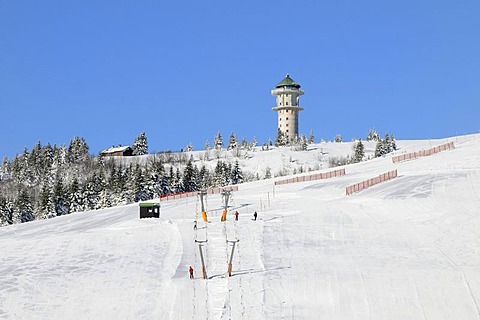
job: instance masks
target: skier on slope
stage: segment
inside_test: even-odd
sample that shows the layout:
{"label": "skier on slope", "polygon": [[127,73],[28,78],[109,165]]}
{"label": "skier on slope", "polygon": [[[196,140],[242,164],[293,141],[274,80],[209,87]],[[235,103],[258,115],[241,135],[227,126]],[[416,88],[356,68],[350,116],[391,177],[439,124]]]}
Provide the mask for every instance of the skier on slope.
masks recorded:
{"label": "skier on slope", "polygon": [[256,222],[257,217],[257,213],[255,210],[254,215],[254,219]]}
{"label": "skier on slope", "polygon": [[238,216],[239,214],[237,210],[235,213],[235,220],[238,221]]}
{"label": "skier on slope", "polygon": [[196,230],[197,230],[197,222],[195,219],[193,229]]}
{"label": "skier on slope", "polygon": [[193,274],[194,271],[191,265],[189,268],[190,279],[194,279],[194,275]]}

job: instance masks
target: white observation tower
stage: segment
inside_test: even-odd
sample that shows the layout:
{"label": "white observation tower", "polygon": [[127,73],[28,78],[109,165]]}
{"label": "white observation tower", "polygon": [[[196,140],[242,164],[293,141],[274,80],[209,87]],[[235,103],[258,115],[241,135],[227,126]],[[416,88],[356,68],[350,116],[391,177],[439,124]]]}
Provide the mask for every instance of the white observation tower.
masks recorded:
{"label": "white observation tower", "polygon": [[305,109],[299,105],[299,97],[305,93],[300,88],[301,86],[297,83],[287,74],[285,78],[279,83],[275,87],[271,92],[272,95],[276,96],[276,107],[271,109],[278,112],[278,128],[287,136],[289,141],[294,140],[298,135],[298,122],[299,112]]}

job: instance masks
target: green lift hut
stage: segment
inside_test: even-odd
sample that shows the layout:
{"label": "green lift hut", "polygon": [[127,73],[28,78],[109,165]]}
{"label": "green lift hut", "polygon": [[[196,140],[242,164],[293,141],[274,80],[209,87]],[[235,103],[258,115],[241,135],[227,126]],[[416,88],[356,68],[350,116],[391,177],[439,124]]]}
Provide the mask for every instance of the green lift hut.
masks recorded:
{"label": "green lift hut", "polygon": [[139,204],[140,210],[140,219],[145,218],[159,218],[160,216],[160,204],[158,203],[141,203]]}

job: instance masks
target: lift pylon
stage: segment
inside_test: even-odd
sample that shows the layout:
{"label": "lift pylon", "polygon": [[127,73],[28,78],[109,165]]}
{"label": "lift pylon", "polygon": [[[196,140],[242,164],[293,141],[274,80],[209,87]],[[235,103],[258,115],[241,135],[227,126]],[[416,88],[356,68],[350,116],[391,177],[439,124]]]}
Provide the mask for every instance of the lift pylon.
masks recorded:
{"label": "lift pylon", "polygon": [[226,220],[228,209],[229,202],[231,194],[231,190],[228,190],[224,189],[221,194],[222,196],[224,210],[222,215],[221,218],[221,222],[226,221]]}
{"label": "lift pylon", "polygon": [[240,241],[238,240],[231,241],[227,240],[225,241],[228,243],[232,243],[232,249],[229,261],[228,270],[228,274],[230,278],[232,276],[233,260],[234,252],[236,243]]}
{"label": "lift pylon", "polygon": [[197,195],[200,200],[201,208],[202,218],[204,222],[208,222],[208,220],[206,208],[206,198],[207,194],[206,190],[202,190],[198,192]]}
{"label": "lift pylon", "polygon": [[200,256],[202,265],[202,273],[203,279],[207,279],[206,267],[205,266],[203,254],[202,247],[203,247],[203,243],[205,243],[209,240],[199,241],[201,240],[195,240],[196,243],[198,243],[199,247]]}

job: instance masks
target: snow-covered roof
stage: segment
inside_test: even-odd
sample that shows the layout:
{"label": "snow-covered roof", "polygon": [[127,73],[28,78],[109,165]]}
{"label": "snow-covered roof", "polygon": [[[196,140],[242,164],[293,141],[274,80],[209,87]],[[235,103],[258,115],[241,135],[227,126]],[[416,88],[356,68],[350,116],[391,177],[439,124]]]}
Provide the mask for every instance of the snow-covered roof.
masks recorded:
{"label": "snow-covered roof", "polygon": [[128,149],[130,149],[130,146],[119,146],[117,147],[111,147],[107,149],[102,151],[101,153],[103,154],[108,153],[106,154],[111,153],[122,152]]}

